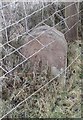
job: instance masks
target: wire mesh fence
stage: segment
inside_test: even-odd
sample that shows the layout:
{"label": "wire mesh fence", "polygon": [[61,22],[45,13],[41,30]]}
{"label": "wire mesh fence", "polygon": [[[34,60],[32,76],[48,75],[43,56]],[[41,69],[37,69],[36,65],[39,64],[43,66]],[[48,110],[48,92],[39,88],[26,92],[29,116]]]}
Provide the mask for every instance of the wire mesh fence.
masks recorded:
{"label": "wire mesh fence", "polygon": [[[49,42],[45,44],[42,43],[38,38],[50,31],[54,30],[54,33],[59,35],[61,37],[62,34],[53,29],[57,28],[57,30],[62,32],[65,36],[75,27],[80,25],[81,21],[80,17],[75,21],[73,21],[73,25],[71,27],[68,23],[68,20],[78,17],[83,10],[79,10],[78,3],[74,3],[74,2],[70,4],[65,6],[65,3],[51,2],[41,2],[37,3],[29,2],[20,2],[16,1],[11,3],[1,2],[0,5],[0,14],[1,18],[0,23],[0,54],[1,54],[0,61],[0,78],[1,90],[2,96],[1,94],[1,99],[6,101],[6,106],[2,107],[1,119],[5,118],[6,117],[12,118],[25,117],[23,118],[30,117],[43,117],[43,112],[46,112],[42,110],[43,102],[45,102],[50,101],[56,99],[57,94],[60,94],[59,90],[64,91],[63,89],[64,89],[66,85],[66,84],[62,82],[65,81],[66,77],[65,73],[80,56],[80,53],[76,56],[72,62],[62,71],[59,71],[56,76],[51,75],[51,69],[48,64],[48,63],[44,66],[42,66],[42,62],[39,58],[39,62],[33,61],[35,56],[42,53],[41,52],[41,51],[49,47],[50,45],[55,43],[55,40]],[[75,8],[75,13],[74,13],[69,16],[65,17],[65,11],[66,9],[71,7],[72,6],[76,7]],[[43,26],[46,28],[43,28],[47,30],[42,31],[38,31],[38,35],[36,36],[33,34],[35,33],[38,27],[42,27]],[[33,51],[33,44],[35,45],[37,41],[38,46],[39,45],[37,49],[35,46],[36,50],[37,51]],[[49,116],[45,113],[45,117],[53,117],[51,113],[49,112],[48,111]],[[28,54],[28,58],[27,55],[28,51],[32,52]],[[50,107],[47,103],[47,105],[50,110]],[[24,52],[22,52],[22,49],[24,49]],[[65,116],[61,114],[61,117]],[[59,115],[55,115],[56,118]],[[58,89],[58,93],[57,90],[55,89]],[[48,29],[46,29],[47,26]],[[44,100],[46,99],[47,101]],[[33,110],[34,112],[31,111]]]}

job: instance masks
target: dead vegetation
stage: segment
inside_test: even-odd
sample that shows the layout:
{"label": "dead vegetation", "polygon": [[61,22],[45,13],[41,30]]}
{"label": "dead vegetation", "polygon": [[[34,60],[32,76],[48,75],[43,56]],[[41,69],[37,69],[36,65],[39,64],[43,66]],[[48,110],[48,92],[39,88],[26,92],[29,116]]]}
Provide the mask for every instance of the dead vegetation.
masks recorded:
{"label": "dead vegetation", "polygon": [[[80,98],[81,92],[81,80],[79,74],[81,69],[80,66],[80,56],[79,58],[68,70],[66,84],[66,85],[64,88],[63,85],[64,77],[62,76],[53,80],[53,82],[52,82],[35,95],[31,97],[31,98],[21,105],[14,111],[10,114],[7,116],[10,118],[28,118],[26,117],[35,118],[33,117],[42,118],[66,118],[64,117],[73,118],[77,118],[81,117],[81,96]],[[49,69],[47,65],[45,70],[41,71],[40,67],[39,68],[35,73],[30,70],[31,66],[26,72],[27,65],[25,64],[26,68],[25,66],[24,69],[22,73],[18,73],[14,75],[12,79],[12,77],[8,78],[8,80],[5,79],[4,81],[3,92],[3,103],[4,105],[2,107],[2,115],[6,112],[4,111],[8,111],[14,107],[27,97],[37,90],[38,89],[43,85],[49,81],[54,76],[51,76],[50,71],[50,67]],[[73,60],[73,58],[77,56],[80,52],[80,45],[79,47],[80,41],[79,41],[69,44],[68,53],[68,64],[70,64]],[[31,63],[30,62],[28,66],[30,66]],[[39,65],[40,66],[40,62]]]}
{"label": "dead vegetation", "polygon": [[[65,79],[63,74],[55,79],[45,87],[42,89],[37,93],[30,98],[7,116],[5,117],[10,118],[36,118],[81,118],[81,79],[83,75],[79,73],[81,73],[81,57],[79,57],[69,68],[67,71],[66,78],[66,82],[65,86],[64,83]],[[23,100],[25,99],[36,91],[41,87],[51,80],[54,76],[51,75],[51,68],[47,65],[43,67],[42,65],[42,61],[39,61],[34,64],[30,61],[28,61],[18,67],[14,71],[7,75],[7,77],[3,79],[2,98],[0,101],[0,117],[7,113],[9,111],[16,106]],[[68,43],[68,55],[67,53],[68,59],[68,63],[67,67],[75,58],[75,57],[79,55],[81,50],[81,41],[79,40],[74,42]],[[3,61],[5,64],[8,70],[9,70],[18,64],[22,61],[21,57],[19,56],[17,52],[14,53],[14,54],[9,57],[6,58],[6,62],[5,60]],[[17,48],[23,44],[22,41],[25,38],[21,37],[19,39],[14,41],[15,42],[10,42],[10,45],[12,45],[16,48]],[[18,28],[16,27],[12,29],[10,29],[9,40],[10,40],[16,36],[14,36],[14,32],[19,33],[17,29],[17,31],[14,31]],[[53,26],[53,24],[52,20],[49,20],[45,22],[45,23],[51,26]],[[64,29],[64,25],[60,24],[60,26],[57,26],[57,29],[62,30],[63,27]],[[9,53],[13,51],[13,48],[11,51],[10,47],[6,45],[7,50],[9,50],[10,49]],[[7,53],[3,49],[3,58]],[[34,19],[31,19],[35,26],[34,21],[35,17],[33,16]],[[3,43],[7,42],[6,41],[6,38],[5,37]],[[28,27],[33,28],[32,24]],[[57,17],[58,20],[56,21],[57,23],[60,21]],[[63,10],[60,14],[62,15],[63,14]],[[37,64],[36,69],[35,68],[35,64]],[[49,16],[48,13],[45,17]],[[19,21],[19,17],[17,15],[17,17]],[[19,16],[22,17],[22,16],[23,15]],[[24,11],[23,14],[24,16]],[[21,33],[23,32],[22,30]]]}

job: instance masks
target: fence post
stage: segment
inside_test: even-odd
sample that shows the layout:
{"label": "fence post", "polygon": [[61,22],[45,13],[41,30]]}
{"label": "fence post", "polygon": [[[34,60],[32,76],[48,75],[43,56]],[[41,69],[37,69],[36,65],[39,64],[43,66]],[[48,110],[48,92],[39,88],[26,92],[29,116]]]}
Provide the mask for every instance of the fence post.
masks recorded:
{"label": "fence post", "polygon": [[[67,24],[70,30],[65,34],[66,39],[68,42],[77,40],[78,38],[78,24],[76,24],[79,20],[79,15],[77,14],[78,10],[78,4],[77,3],[73,4],[75,2],[66,2],[65,5],[66,9],[65,7],[65,18],[69,16],[70,16],[66,21]],[[67,7],[68,5],[69,7]],[[73,5],[71,5],[71,4],[72,4]],[[75,16],[72,16],[73,15]],[[74,25],[75,25],[75,26],[74,27]],[[69,5],[70,5],[70,6],[69,6]]]}

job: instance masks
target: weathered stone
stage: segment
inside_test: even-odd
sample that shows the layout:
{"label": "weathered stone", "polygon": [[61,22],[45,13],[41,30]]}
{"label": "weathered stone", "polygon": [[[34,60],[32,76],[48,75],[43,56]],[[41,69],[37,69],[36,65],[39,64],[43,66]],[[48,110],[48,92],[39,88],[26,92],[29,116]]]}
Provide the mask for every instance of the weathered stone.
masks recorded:
{"label": "weathered stone", "polygon": [[[31,58],[29,59],[31,60],[33,64],[38,63],[40,61],[42,61],[42,65],[44,66],[49,65],[47,66],[51,67],[51,71],[53,75],[56,75],[65,69],[66,65],[67,53],[67,43],[63,34],[54,28],[53,28],[46,26],[41,26],[36,28],[31,32],[29,33],[33,36],[34,36],[35,39],[35,37],[38,38],[34,40],[33,38],[32,40],[32,37],[28,37],[30,38],[24,40],[25,44],[27,45],[21,48],[23,49],[20,50],[24,56],[28,57],[27,58],[34,54],[36,52],[40,50],[41,51],[36,54]],[[26,43],[30,41],[31,40],[33,41],[28,44],[26,44]],[[45,46],[46,46],[48,47],[43,48],[45,49],[39,50]],[[41,42],[44,46],[42,46],[39,42]],[[42,33],[43,32],[45,33]],[[52,44],[49,44],[50,43]]]}

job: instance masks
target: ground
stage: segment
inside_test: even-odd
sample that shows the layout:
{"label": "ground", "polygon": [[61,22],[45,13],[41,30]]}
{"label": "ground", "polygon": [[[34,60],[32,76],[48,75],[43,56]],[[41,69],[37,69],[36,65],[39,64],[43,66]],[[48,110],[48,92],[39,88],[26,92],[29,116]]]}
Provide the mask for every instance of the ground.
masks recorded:
{"label": "ground", "polygon": [[[64,79],[62,76],[57,79],[56,79],[40,91],[35,95],[31,97],[31,98],[21,105],[18,108],[8,115],[8,117],[15,118],[30,117],[30,118],[34,117],[50,118],[66,118],[64,117],[71,118],[81,118],[81,79],[82,75],[80,74],[81,68],[81,57],[79,57],[69,68],[67,71],[66,84],[63,88],[62,82],[63,84]],[[32,93],[41,86],[40,81],[40,79],[43,85],[51,79],[50,72],[51,71],[47,71],[47,77],[44,70],[41,75],[34,75],[34,78],[33,75],[29,74],[28,77],[27,77],[23,79],[28,79],[29,81],[33,81],[35,82],[31,82],[31,87],[27,86],[28,87],[23,86],[24,88],[25,89],[21,89],[22,87],[23,83],[22,82],[23,80],[16,82],[17,78],[19,81],[19,77],[21,79],[25,76],[18,77],[20,76],[16,76],[13,83],[14,87],[13,89],[10,84],[10,86],[7,86],[8,84],[5,85],[4,90],[5,93],[3,95],[3,102],[0,102],[0,108],[1,108],[0,112],[0,116],[4,115],[6,112],[12,109],[12,107],[14,107],[21,101],[27,97],[27,94],[31,94]],[[80,54],[81,48],[81,41],[79,40],[75,42],[73,42],[68,44],[68,65]],[[21,91],[16,97],[16,94],[21,90]],[[8,83],[12,84],[11,82]],[[10,89],[11,87],[12,89],[12,90]],[[19,87],[18,85],[19,83]]]}

